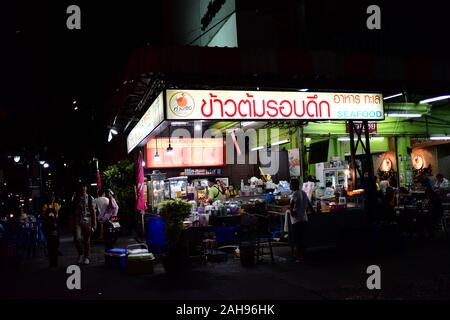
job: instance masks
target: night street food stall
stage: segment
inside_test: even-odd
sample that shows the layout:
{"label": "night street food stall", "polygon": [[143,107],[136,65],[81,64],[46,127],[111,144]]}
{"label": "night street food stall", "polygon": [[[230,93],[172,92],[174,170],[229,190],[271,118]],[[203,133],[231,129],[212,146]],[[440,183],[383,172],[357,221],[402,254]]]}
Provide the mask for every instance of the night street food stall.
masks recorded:
{"label": "night street food stall", "polygon": [[[310,222],[327,220],[333,213],[343,213],[337,217],[355,215],[357,223],[363,220],[362,191],[353,188],[354,174],[351,163],[342,150],[330,151],[331,143],[321,143],[324,139],[313,135],[309,137],[303,134],[303,126],[298,123],[298,119],[315,121],[348,120],[366,120],[379,121],[384,119],[382,95],[369,93],[285,92],[278,91],[180,90],[168,89],[161,92],[153,101],[141,119],[128,135],[127,142],[128,152],[144,147],[149,210],[156,215],[158,203],[168,198],[182,198],[193,203],[193,213],[185,225],[189,227],[212,225],[217,228],[234,228],[239,225],[241,216],[248,213],[269,215],[273,213],[273,237],[281,240],[287,231],[284,226],[290,192],[289,181],[291,177],[302,177],[312,166],[317,167],[317,179],[304,184],[303,188],[319,212]],[[208,178],[213,178],[224,199],[217,201],[208,201]],[[314,233],[319,237],[326,230],[318,226],[320,232]],[[278,169],[272,172],[271,164],[277,162]],[[222,243],[236,239],[227,235]],[[266,155],[277,155],[265,162]],[[252,157],[257,160],[249,164]],[[354,154],[358,147],[351,150]],[[347,214],[353,210],[356,214]],[[243,138],[244,143],[238,143]],[[308,153],[311,159],[308,163]]]}

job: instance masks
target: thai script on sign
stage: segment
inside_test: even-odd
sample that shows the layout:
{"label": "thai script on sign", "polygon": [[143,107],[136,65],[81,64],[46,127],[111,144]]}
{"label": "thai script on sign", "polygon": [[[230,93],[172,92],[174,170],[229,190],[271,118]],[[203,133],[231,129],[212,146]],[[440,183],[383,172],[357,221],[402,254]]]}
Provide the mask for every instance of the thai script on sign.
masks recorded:
{"label": "thai script on sign", "polygon": [[384,119],[383,104],[381,94],[346,93],[292,92],[248,91],[229,91],[187,90],[183,92],[172,90],[167,90],[168,101],[180,101],[176,103],[189,107],[189,112],[182,111],[171,103],[169,107],[171,111],[168,119],[211,119],[216,120],[237,119],[258,119],[262,120],[279,119],[305,119],[320,120],[335,119],[380,120]]}

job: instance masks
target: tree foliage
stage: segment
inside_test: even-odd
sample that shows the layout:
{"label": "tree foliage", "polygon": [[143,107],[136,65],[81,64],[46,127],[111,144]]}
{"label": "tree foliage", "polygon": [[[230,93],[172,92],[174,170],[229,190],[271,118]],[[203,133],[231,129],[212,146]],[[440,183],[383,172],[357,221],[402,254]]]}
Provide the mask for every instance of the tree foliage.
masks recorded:
{"label": "tree foliage", "polygon": [[135,199],[135,185],[136,169],[134,164],[128,160],[123,160],[115,164],[108,167],[102,174],[102,184],[107,188],[112,189],[115,194],[115,197],[123,214],[130,214],[134,213]]}
{"label": "tree foliage", "polygon": [[173,246],[177,244],[180,238],[181,234],[183,230],[183,222],[190,214],[192,205],[185,200],[181,199],[171,199],[161,202],[159,205],[159,212],[160,216],[164,219],[165,223],[166,238],[168,242],[169,246]]}

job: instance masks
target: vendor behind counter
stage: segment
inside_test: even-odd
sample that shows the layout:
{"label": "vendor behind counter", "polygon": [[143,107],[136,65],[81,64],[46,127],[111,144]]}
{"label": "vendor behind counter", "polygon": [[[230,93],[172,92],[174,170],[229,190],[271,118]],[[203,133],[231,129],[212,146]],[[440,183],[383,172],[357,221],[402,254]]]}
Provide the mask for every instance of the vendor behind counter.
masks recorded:
{"label": "vendor behind counter", "polygon": [[211,204],[215,202],[215,201],[219,201],[223,202],[224,198],[224,189],[217,183],[215,179],[211,177],[212,178],[208,178],[208,202]]}

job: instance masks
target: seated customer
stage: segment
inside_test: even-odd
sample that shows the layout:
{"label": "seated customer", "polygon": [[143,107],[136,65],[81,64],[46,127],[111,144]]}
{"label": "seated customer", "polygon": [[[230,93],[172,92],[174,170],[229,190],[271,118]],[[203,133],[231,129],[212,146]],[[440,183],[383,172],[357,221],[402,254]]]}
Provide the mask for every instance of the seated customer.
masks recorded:
{"label": "seated customer", "polygon": [[334,197],[335,195],[335,190],[332,186],[332,182],[330,181],[329,180],[326,184],[326,188],[325,190],[324,197]]}
{"label": "seated customer", "polygon": [[444,177],[441,173],[438,173],[436,176],[436,181],[434,185],[434,188],[435,190],[440,189],[448,189],[450,188],[450,184],[449,180]]}
{"label": "seated customer", "polygon": [[395,217],[395,195],[394,191],[392,187],[388,187],[384,196],[382,203],[380,215],[380,219],[383,221],[393,221]]}

